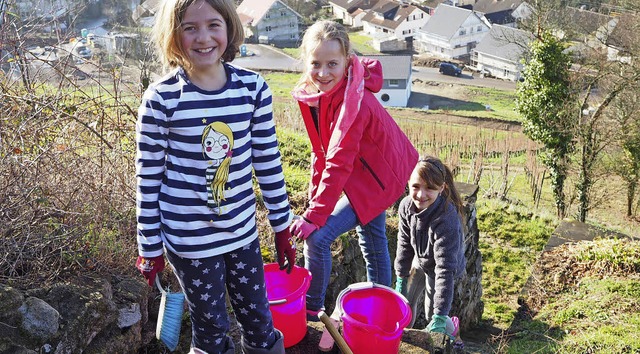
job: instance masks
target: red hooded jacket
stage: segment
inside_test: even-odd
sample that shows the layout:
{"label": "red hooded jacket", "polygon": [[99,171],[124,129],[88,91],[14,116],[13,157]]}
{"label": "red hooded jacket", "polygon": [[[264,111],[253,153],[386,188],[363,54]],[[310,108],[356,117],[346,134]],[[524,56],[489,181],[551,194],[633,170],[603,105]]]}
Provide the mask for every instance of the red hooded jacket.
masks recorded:
{"label": "red hooded jacket", "polygon": [[[310,106],[301,97],[300,91],[294,94],[298,101],[312,146],[312,173],[309,194],[309,207],[302,216],[318,226],[323,227],[344,190],[361,224],[365,225],[393,204],[405,191],[405,187],[418,159],[418,153],[404,133],[372,93],[381,90],[383,84],[382,67],[379,61],[365,58],[359,60],[354,54],[349,65],[363,65],[359,68],[364,80],[364,92],[360,103],[353,95],[345,95],[346,79],[329,92],[317,95],[318,120],[317,125],[312,115]],[[354,113],[340,114],[345,98],[348,102],[344,105]],[[358,76],[354,74],[356,85]]]}

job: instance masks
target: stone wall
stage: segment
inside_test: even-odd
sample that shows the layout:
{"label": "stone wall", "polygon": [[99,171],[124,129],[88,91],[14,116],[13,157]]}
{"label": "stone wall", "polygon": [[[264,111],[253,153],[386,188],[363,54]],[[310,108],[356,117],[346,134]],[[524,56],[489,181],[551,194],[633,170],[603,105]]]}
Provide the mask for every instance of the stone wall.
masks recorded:
{"label": "stone wall", "polygon": [[[140,276],[135,278],[119,277],[101,278],[84,276],[48,287],[19,291],[9,286],[0,284],[0,353],[24,354],[51,353],[137,353],[140,349],[158,345],[154,338],[159,301],[157,291],[147,285]],[[481,281],[481,255],[478,249],[478,232],[475,206],[477,186],[465,184],[457,184],[465,200],[467,273],[456,285],[452,314],[458,316],[463,331],[479,323],[483,309]],[[363,258],[356,238],[344,234],[334,244],[332,249],[334,260],[326,301],[327,312],[332,311],[339,293],[351,284],[366,281],[366,271]],[[178,352],[186,352],[189,346],[190,332],[188,316],[184,316],[181,340]],[[393,216],[391,216],[388,225],[389,244],[391,255],[395,257],[396,240]],[[427,323],[422,310],[414,328],[424,328]],[[232,328],[232,336],[239,337],[238,328]],[[157,352],[151,349],[144,352]]]}
{"label": "stone wall", "polygon": [[153,338],[154,323],[147,329],[149,315],[148,309],[153,298],[149,298],[151,288],[140,279],[120,278],[105,279],[86,276],[75,279],[71,282],[58,283],[48,288],[37,288],[21,292],[11,287],[0,284],[0,353],[134,353]]}

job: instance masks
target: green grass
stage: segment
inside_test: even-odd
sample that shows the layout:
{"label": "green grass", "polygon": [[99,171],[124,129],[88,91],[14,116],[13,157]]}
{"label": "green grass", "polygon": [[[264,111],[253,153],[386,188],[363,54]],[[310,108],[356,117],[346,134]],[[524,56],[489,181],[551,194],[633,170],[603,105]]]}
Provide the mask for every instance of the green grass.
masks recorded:
{"label": "green grass", "polygon": [[292,99],[291,92],[296,84],[300,77],[300,73],[282,72],[264,72],[260,74],[264,77],[264,78],[272,92],[274,99],[281,99],[285,100]]}
{"label": "green grass", "polygon": [[[465,86],[461,97],[455,99],[466,100],[466,103],[458,103],[449,107],[431,107],[430,111],[434,113],[449,114],[453,114],[461,116],[490,118],[495,119],[522,122],[522,117],[515,109],[515,100],[516,96],[515,91],[503,90],[491,88],[471,86]],[[491,109],[486,109],[488,105]]]}
{"label": "green grass", "polygon": [[511,341],[509,352],[518,353],[515,349],[521,347],[525,343],[536,343],[541,346],[549,348],[549,353],[636,353],[640,351],[640,313],[638,306],[640,299],[640,280],[636,277],[632,279],[607,278],[601,279],[590,277],[581,280],[577,288],[568,290],[550,304],[544,307],[536,317],[536,322],[544,323],[545,327],[541,328],[525,327],[524,335]]}
{"label": "green grass", "polygon": [[381,54],[371,46],[371,42],[372,38],[367,35],[360,32],[357,33],[350,33],[349,35],[351,44],[354,51],[362,55],[372,54]]}
{"label": "green grass", "polygon": [[482,283],[485,308],[483,319],[492,321],[494,326],[501,328],[507,328],[514,319],[517,308],[515,300],[529,277],[531,271],[531,267],[550,236],[555,226],[552,221],[539,218],[532,215],[523,208],[511,208],[507,204],[492,200],[486,201],[479,200],[477,204],[477,213],[478,227],[481,233],[479,247],[483,257],[483,272]]}
{"label": "green grass", "polygon": [[279,147],[282,157],[284,172],[288,190],[293,193],[301,193],[307,190],[310,176],[310,160],[311,150],[308,138],[303,134],[298,133],[286,128],[278,129],[277,133],[279,142]]}

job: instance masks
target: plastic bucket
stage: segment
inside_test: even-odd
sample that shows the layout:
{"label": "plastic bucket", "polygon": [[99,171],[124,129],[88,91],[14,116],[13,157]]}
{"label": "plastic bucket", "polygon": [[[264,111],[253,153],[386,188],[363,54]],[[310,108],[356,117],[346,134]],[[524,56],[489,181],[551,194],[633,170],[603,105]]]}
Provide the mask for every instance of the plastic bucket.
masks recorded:
{"label": "plastic bucket", "polygon": [[306,269],[298,266],[294,266],[291,273],[287,274],[285,270],[280,270],[277,262],[264,265],[267,294],[274,323],[274,327],[281,331],[284,336],[284,345],[286,349],[298,343],[303,339],[307,332],[306,311],[306,294],[311,282],[311,273]]}
{"label": "plastic bucket", "polygon": [[387,354],[398,353],[403,330],[410,323],[412,316],[411,308],[405,297],[391,288],[369,282],[351,284],[339,294],[337,301],[340,308],[343,325],[343,337],[354,354],[383,353]]}

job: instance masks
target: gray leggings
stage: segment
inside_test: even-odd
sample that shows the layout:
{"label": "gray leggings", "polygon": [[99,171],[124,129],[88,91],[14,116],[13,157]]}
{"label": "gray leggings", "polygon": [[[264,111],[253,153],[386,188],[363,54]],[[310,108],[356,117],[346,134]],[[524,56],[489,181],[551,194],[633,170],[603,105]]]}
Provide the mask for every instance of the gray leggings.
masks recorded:
{"label": "gray leggings", "polygon": [[413,314],[411,322],[408,327],[412,328],[416,320],[418,303],[421,297],[424,293],[424,309],[427,323],[431,320],[433,313],[433,299],[435,292],[435,279],[427,275],[420,267],[417,263],[415,257],[414,259],[411,271],[407,281],[407,299],[412,308],[412,314]]}

